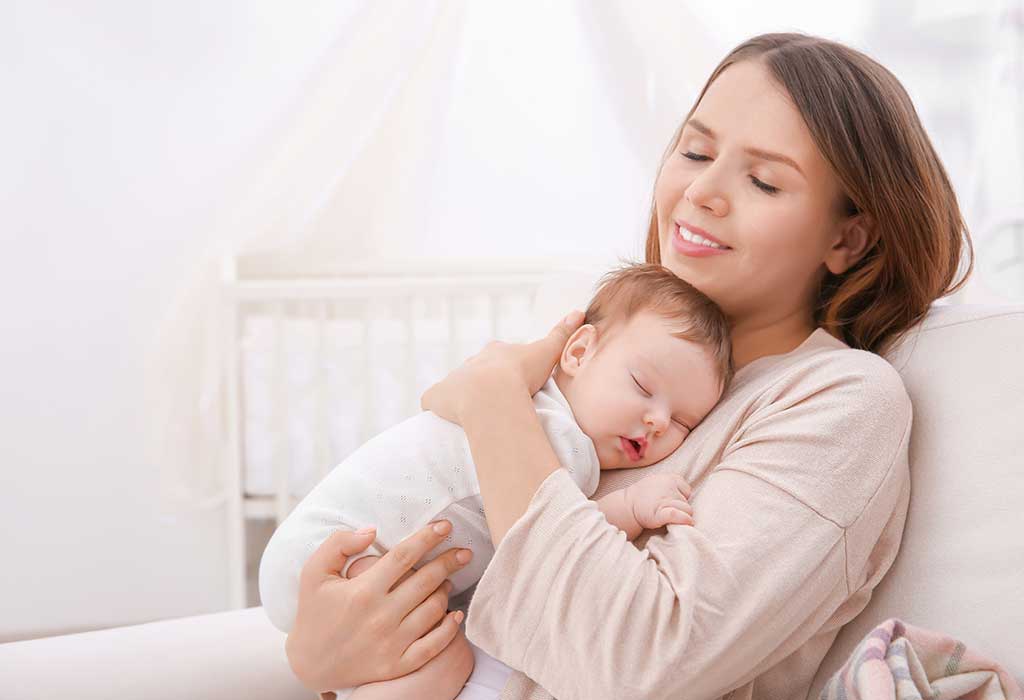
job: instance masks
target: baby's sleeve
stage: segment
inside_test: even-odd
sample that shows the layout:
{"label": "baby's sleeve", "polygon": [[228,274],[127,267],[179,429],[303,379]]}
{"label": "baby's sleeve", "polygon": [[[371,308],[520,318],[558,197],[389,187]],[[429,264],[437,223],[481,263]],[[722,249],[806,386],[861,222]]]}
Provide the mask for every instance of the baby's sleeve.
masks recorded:
{"label": "baby's sleeve", "polygon": [[786,658],[816,634],[852,591],[846,533],[852,528],[873,543],[889,520],[906,515],[907,451],[911,414],[909,400],[896,371],[854,353],[814,367],[753,409],[727,446],[721,460],[691,497],[696,526],[670,525],[654,534],[640,550],[604,518],[561,469],[546,477],[525,512],[503,538],[472,599],[467,620],[467,637],[488,654],[519,670],[561,700],[603,697],[711,699],[721,697]]}
{"label": "baby's sleeve", "polygon": [[589,498],[596,491],[600,476],[600,465],[593,441],[585,434],[568,411],[560,407],[541,405],[536,410],[540,422],[561,465],[583,494]]}

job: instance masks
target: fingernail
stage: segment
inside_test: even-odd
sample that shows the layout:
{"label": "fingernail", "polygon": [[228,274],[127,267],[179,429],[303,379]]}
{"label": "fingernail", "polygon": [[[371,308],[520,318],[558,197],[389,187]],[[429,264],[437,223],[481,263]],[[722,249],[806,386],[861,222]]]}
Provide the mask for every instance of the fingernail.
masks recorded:
{"label": "fingernail", "polygon": [[582,312],[578,310],[573,310],[563,319],[563,323],[567,325],[573,325],[578,322],[579,316]]}
{"label": "fingernail", "polygon": [[454,615],[456,624],[461,624],[461,623],[464,618],[464,613],[461,611],[456,611],[455,616]]}
{"label": "fingernail", "polygon": [[355,531],[355,534],[359,534],[361,535],[370,533],[376,530],[376,526],[368,526]]}
{"label": "fingernail", "polygon": [[447,534],[449,527],[449,523],[446,521],[436,523],[433,527],[433,530],[438,534]]}
{"label": "fingernail", "polygon": [[472,557],[472,553],[471,550],[463,549],[456,554],[456,560],[460,563],[466,563],[470,561]]}

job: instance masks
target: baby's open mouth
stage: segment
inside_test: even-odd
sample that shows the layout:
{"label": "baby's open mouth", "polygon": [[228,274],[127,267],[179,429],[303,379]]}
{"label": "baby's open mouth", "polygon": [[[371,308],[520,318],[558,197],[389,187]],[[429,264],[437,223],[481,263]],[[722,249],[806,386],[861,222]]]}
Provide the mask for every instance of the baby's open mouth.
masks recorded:
{"label": "baby's open mouth", "polygon": [[638,461],[642,458],[646,448],[646,441],[643,439],[637,440],[629,438],[620,435],[620,441],[624,450],[631,461]]}

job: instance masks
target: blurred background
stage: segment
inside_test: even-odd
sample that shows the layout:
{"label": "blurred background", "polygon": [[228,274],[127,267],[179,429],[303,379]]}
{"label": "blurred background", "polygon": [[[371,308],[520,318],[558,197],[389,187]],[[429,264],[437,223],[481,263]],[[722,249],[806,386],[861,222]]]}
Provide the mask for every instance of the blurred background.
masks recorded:
{"label": "blurred background", "polygon": [[[479,270],[532,270],[537,262],[601,267],[620,257],[640,258],[656,167],[669,139],[716,62],[745,37],[768,31],[801,31],[844,41],[883,62],[906,86],[960,196],[979,259],[970,285],[945,303],[1024,302],[1024,13],[1020,0],[868,0],[834,5],[806,0],[630,3],[581,0],[505,3],[461,0],[246,2],[34,2],[5,0],[0,28],[0,194],[4,259],[0,347],[0,543],[0,642],[198,614],[258,603],[251,575],[274,521],[265,516],[245,519],[243,540],[232,536],[232,482],[217,470],[225,454],[203,449],[202,426],[177,424],[185,407],[220,428],[231,419],[214,378],[229,341],[219,336],[225,279],[308,279],[368,270],[479,266]],[[247,324],[237,361],[258,375],[261,325]],[[470,326],[451,361],[477,349],[495,328]],[[242,593],[228,563],[240,541],[249,578]],[[243,408],[251,423],[274,416],[255,404]],[[333,455],[358,443],[354,433],[333,442]],[[409,402],[379,416],[382,425],[401,417]],[[268,449],[241,435],[250,459]]]}

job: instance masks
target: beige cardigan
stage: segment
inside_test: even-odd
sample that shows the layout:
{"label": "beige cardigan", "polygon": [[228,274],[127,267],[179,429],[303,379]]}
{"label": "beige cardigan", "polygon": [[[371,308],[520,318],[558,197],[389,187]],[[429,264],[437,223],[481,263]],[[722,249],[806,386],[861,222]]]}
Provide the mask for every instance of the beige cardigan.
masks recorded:
{"label": "beige cardigan", "polygon": [[862,610],[898,552],[910,496],[907,453],[912,414],[910,402],[897,371],[878,355],[852,349],[819,328],[792,352],[760,358],[740,369],[725,397],[671,457],[651,467],[604,472],[593,500],[657,471],[679,472],[693,484],[694,527],[675,525],[642,533],[633,544],[609,522],[562,468],[547,476],[523,515],[506,534],[472,594],[466,625],[468,639],[514,669],[499,700],[660,700],[804,700],[815,673],[841,626]]}

